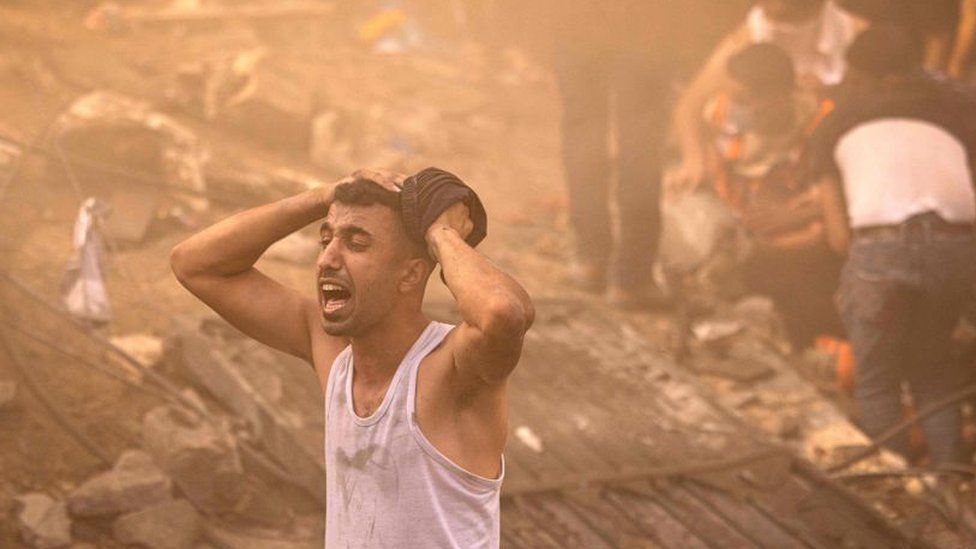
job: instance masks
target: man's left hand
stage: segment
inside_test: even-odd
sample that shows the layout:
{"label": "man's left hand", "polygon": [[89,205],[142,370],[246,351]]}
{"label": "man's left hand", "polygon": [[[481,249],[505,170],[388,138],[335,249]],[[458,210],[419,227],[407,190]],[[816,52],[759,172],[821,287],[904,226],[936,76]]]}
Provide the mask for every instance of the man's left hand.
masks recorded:
{"label": "man's left hand", "polygon": [[470,217],[470,211],[467,205],[462,202],[458,202],[451,206],[441,214],[435,222],[431,224],[426,233],[426,240],[431,249],[431,255],[435,257],[433,246],[433,240],[438,233],[447,230],[451,230],[457,233],[462,239],[466,239],[470,235],[474,229],[474,224]]}

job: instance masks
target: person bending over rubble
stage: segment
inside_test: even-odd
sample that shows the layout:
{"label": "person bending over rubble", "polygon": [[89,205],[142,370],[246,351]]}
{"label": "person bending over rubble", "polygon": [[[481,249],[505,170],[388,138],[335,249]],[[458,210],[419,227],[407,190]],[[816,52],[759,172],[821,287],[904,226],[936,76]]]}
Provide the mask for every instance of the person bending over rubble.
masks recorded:
{"label": "person bending over rubble", "polygon": [[[953,356],[951,338],[976,281],[976,204],[972,171],[976,154],[976,104],[967,93],[922,72],[922,47],[909,33],[896,27],[879,26],[865,32],[851,47],[848,57],[851,69],[845,86],[846,94],[811,138],[810,156],[814,172],[820,175],[828,239],[836,250],[848,252],[841,279],[840,301],[842,316],[856,359],[856,397],[862,427],[869,436],[877,436],[902,419],[901,384],[906,381],[919,409],[952,394],[965,380],[965,367]],[[958,407],[944,410],[922,421],[933,465],[968,463],[961,433],[961,415]],[[892,448],[907,454],[907,436],[891,443]]]}
{"label": "person bending over rubble", "polygon": [[832,107],[834,102],[797,91],[792,60],[787,53],[775,45],[764,43],[749,45],[731,56],[727,64],[728,86],[706,103],[702,132],[711,137],[709,177],[717,194],[734,210],[751,236],[754,244],[752,251],[741,266],[743,281],[751,292],[767,295],[776,303],[795,351],[811,346],[820,335],[840,336],[842,332],[833,297],[837,287],[842,259],[827,245],[817,187],[809,185],[800,168],[800,153],[805,141]]}
{"label": "person bending over rubble", "polygon": [[[534,308],[525,290],[473,248],[486,234],[486,215],[475,193],[452,174],[431,168],[408,178],[362,169],[333,187],[316,189],[229,217],[174,247],[171,263],[176,276],[185,287],[233,325],[263,343],[308,361],[314,368],[326,397],[325,453],[327,472],[326,547],[343,547],[499,547],[499,494],[504,472],[503,451],[507,435],[506,380],[519,360],[524,334],[533,322]],[[316,274],[317,302],[281,285],[254,268],[255,261],[275,242],[324,217]],[[437,262],[443,278],[456,300],[463,321],[457,327],[430,321],[421,311],[427,280]]]}
{"label": "person bending over rubble", "polygon": [[792,59],[800,87],[812,91],[821,91],[840,82],[846,69],[844,56],[847,49],[857,35],[867,26],[867,22],[845,11],[836,0],[758,0],[738,29],[729,34],[714,51],[706,64],[682,94],[674,111],[674,127],[680,150],[680,162],[677,168],[669,171],[665,179],[666,188],[673,192],[693,190],[700,186],[706,176],[706,138],[699,130],[700,115],[708,100],[716,93],[729,86],[726,68],[730,58],[749,44],[768,43],[783,49]]}

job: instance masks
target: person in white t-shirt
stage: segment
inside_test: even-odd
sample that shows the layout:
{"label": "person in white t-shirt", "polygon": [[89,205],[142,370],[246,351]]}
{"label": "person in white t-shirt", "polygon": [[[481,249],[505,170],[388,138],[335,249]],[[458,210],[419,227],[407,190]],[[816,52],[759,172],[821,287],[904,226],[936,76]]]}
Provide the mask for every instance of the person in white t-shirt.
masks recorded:
{"label": "person in white t-shirt", "polygon": [[[922,44],[901,27],[877,26],[865,32],[851,47],[848,57],[850,72],[838,105],[812,136],[808,149],[812,174],[820,180],[828,238],[837,251],[847,253],[840,290],[841,315],[855,355],[857,400],[860,424],[869,436],[878,436],[902,419],[901,385],[907,383],[918,408],[942,400],[964,382],[965,369],[952,354],[951,338],[976,283],[976,196],[973,185],[973,167],[976,156],[976,103],[968,93],[922,71]],[[922,422],[933,465],[968,463],[962,439],[959,407],[937,413]],[[908,453],[906,436],[890,442],[891,449]]]}

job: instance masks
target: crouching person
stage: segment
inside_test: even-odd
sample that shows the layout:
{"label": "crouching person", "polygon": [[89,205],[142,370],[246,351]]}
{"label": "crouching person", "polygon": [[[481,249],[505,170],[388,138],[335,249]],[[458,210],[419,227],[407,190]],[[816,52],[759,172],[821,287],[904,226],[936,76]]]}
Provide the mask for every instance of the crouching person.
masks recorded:
{"label": "crouching person", "polygon": [[[976,215],[972,171],[976,142],[976,108],[967,95],[925,75],[921,69],[922,49],[909,35],[895,27],[876,27],[865,32],[849,50],[848,94],[817,130],[810,147],[815,169],[821,173],[827,234],[835,249],[847,251],[840,292],[842,315],[854,352],[856,364],[856,396],[862,428],[875,437],[902,419],[901,384],[907,381],[918,408],[936,402],[958,388],[966,373],[952,355],[951,335],[960,318],[976,278],[976,243],[973,226]],[[922,422],[933,465],[966,462],[958,406],[934,415]],[[896,451],[907,452],[907,440],[904,436],[891,444]]]}
{"label": "crouching person", "polygon": [[[303,359],[313,366],[326,397],[325,454],[327,470],[326,546],[331,549],[345,547],[496,547],[500,544],[499,493],[504,472],[503,451],[506,439],[506,380],[519,360],[523,338],[533,319],[533,305],[522,287],[473,248],[486,234],[486,215],[477,196],[454,175],[430,168],[407,178],[364,170],[330,188],[320,188],[234,215],[179,244],[172,253],[172,269],[186,288],[237,328],[263,343]],[[282,286],[253,267],[264,251],[276,241],[322,218],[320,252],[314,275],[317,300]],[[427,280],[437,262],[444,280],[455,298],[463,320],[458,327],[431,321],[421,311]]]}

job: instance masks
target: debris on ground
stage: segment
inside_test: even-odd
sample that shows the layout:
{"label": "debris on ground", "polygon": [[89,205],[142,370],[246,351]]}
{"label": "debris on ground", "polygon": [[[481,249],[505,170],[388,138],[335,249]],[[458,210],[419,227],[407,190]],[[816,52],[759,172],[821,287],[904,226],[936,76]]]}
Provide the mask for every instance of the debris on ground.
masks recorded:
{"label": "debris on ground", "polygon": [[113,92],[95,91],[80,97],[57,119],[51,129],[50,146],[68,174],[72,186],[82,194],[95,194],[108,200],[114,210],[123,210],[114,222],[110,217],[106,226],[108,236],[129,242],[140,242],[158,210],[167,211],[178,205],[196,212],[204,211],[209,207],[204,172],[208,154],[193,131],[171,117],[156,110],[148,103]]}
{"label": "debris on ground", "polygon": [[147,368],[152,368],[158,365],[163,357],[164,349],[164,343],[162,338],[148,334],[141,334],[137,333],[110,337],[110,343],[123,352],[137,361],[138,363]]}
{"label": "debris on ground", "polygon": [[[308,365],[264,348],[211,317],[172,279],[166,259],[173,245],[197,228],[240,210],[337,179],[360,165],[411,171],[442,162],[476,183],[500,224],[484,250],[527,284],[542,305],[513,388],[512,429],[502,506],[504,541],[512,547],[642,546],[661,535],[686,547],[714,534],[732,545],[890,546],[904,534],[918,543],[960,538],[925,502],[933,488],[909,478],[871,482],[827,478],[819,471],[870,443],[835,402],[832,390],[806,373],[808,359],[789,351],[768,299],[750,297],[733,304],[714,297],[711,288],[689,295],[689,316],[699,333],[681,366],[670,360],[674,318],[653,314],[617,315],[557,280],[571,250],[560,164],[555,81],[518,48],[507,48],[498,60],[483,52],[434,51],[433,39],[418,49],[407,39],[412,11],[357,43],[357,23],[377,12],[336,3],[356,16],[329,19],[330,2],[202,1],[139,6],[121,2],[46,12],[34,5],[0,7],[7,44],[26,60],[0,75],[9,108],[0,128],[20,140],[0,150],[0,175],[24,162],[21,177],[0,192],[0,229],[2,262],[41,296],[56,296],[73,218],[83,197],[98,196],[113,207],[103,227],[112,261],[106,272],[114,314],[101,331],[82,330],[24,296],[11,301],[7,282],[0,284],[12,341],[37,369],[38,383],[71,421],[66,428],[23,390],[15,408],[0,404],[0,426],[20,443],[0,446],[0,546],[17,546],[21,514],[3,501],[25,491],[68,495],[98,508],[141,507],[94,518],[64,515],[65,503],[41,495],[55,526],[73,520],[77,538],[95,547],[173,542],[175,546],[292,549],[322,544],[322,498],[322,409],[318,381]],[[671,273],[701,280],[715,254],[739,254],[744,246],[726,211],[692,217],[721,203],[696,195],[691,205],[666,206],[664,258]],[[289,286],[306,289],[317,242],[297,236],[270,251],[260,267]],[[143,451],[173,483],[171,500],[135,481],[103,480],[135,451]],[[884,454],[858,464],[851,473],[905,469],[905,462]],[[201,516],[199,536],[155,536],[191,516]],[[104,464],[65,433],[72,428],[111,458]],[[0,376],[14,372],[0,348]],[[38,21],[56,21],[66,32],[53,33]],[[432,283],[432,301],[447,291]],[[294,23],[318,28],[295,33]],[[50,49],[42,60],[34,45]]]}
{"label": "debris on ground", "polygon": [[183,494],[199,509],[216,512],[233,510],[236,503],[234,499],[240,493],[232,487],[242,484],[244,471],[234,438],[226,425],[217,426],[209,422],[187,418],[177,410],[168,406],[160,406],[150,411],[143,420],[143,442],[145,450],[173,480]]}
{"label": "debris on ground", "polygon": [[183,365],[187,376],[245,422],[253,436],[282,467],[307,487],[325,486],[325,458],[321,455],[323,426],[321,399],[315,377],[309,367],[298,359],[276,352],[243,337],[201,337],[201,329],[184,331],[180,337]]}
{"label": "debris on ground", "polygon": [[73,233],[72,241],[74,253],[65,271],[62,294],[62,300],[69,313],[80,320],[96,323],[108,323],[111,319],[111,309],[103,275],[105,247],[98,228],[100,221],[108,211],[106,205],[94,198],[89,198],[84,201],[78,214]]}
{"label": "debris on ground", "polygon": [[30,493],[15,498],[18,506],[17,517],[21,535],[24,541],[36,549],[53,549],[67,547],[72,543],[71,530],[71,522],[68,516],[65,503],[54,499],[43,493]]}
{"label": "debris on ground", "polygon": [[118,517],[114,522],[112,528],[115,538],[128,546],[133,545],[150,549],[192,549],[201,533],[201,518],[192,505],[185,500],[180,499],[163,503]]}
{"label": "debris on ground", "polygon": [[122,454],[112,469],[90,479],[69,494],[67,500],[68,510],[74,517],[95,517],[137,511],[172,499],[172,481],[157,467],[148,454],[138,450],[131,450]]}

